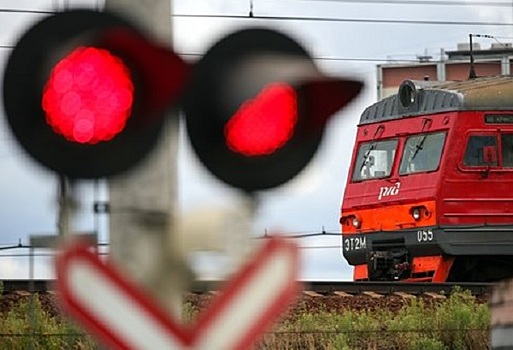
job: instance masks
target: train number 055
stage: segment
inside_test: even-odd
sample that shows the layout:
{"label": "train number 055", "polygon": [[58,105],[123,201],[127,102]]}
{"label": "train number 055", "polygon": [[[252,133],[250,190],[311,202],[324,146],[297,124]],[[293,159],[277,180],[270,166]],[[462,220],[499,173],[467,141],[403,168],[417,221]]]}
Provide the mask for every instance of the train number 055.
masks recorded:
{"label": "train number 055", "polygon": [[434,237],[433,233],[431,229],[427,229],[429,230],[418,230],[417,233],[417,238],[418,242],[429,242],[433,241]]}

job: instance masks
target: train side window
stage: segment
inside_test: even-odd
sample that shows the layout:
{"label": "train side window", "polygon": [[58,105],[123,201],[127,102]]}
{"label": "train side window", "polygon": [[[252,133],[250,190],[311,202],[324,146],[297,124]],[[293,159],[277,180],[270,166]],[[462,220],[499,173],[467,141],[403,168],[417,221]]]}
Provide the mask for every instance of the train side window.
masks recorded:
{"label": "train side window", "polygon": [[407,138],[404,149],[399,170],[399,175],[404,175],[421,172],[433,171],[438,169],[445,140],[446,134],[445,132],[439,132],[435,133],[411,136]]}
{"label": "train side window", "polygon": [[396,138],[391,140],[374,141],[361,144],[358,150],[353,173],[352,181],[360,181],[379,178],[382,178],[390,176],[395,155],[398,142]]}
{"label": "train side window", "polygon": [[473,135],[469,137],[467,145],[464,156],[463,163],[466,166],[497,166],[497,137],[494,135]]}
{"label": "train side window", "polygon": [[503,167],[513,168],[513,134],[502,134],[501,136],[502,158],[503,163]]}

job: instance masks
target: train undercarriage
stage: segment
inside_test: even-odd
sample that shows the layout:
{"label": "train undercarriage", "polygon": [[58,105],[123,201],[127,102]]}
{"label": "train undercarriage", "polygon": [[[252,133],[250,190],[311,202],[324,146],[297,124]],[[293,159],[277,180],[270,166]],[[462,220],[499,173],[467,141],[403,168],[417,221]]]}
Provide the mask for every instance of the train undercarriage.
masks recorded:
{"label": "train undercarriage", "polygon": [[354,273],[354,280],[389,281],[446,282],[483,282],[494,281],[513,276],[513,227],[450,228],[434,228],[411,231],[385,232],[343,235],[344,255],[349,262],[355,266]]}

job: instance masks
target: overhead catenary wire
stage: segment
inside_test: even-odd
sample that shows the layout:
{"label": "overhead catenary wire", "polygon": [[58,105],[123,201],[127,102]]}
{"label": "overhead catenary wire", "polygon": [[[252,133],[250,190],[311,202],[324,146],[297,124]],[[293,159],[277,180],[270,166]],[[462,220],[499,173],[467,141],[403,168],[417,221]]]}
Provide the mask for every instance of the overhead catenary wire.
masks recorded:
{"label": "overhead catenary wire", "polygon": [[1,10],[0,8],[0,13],[10,13],[29,14],[53,14],[57,12],[54,10],[34,9],[10,9],[2,8]]}
{"label": "overhead catenary wire", "polygon": [[[12,258],[35,257],[40,258],[47,258],[54,257],[56,253],[51,252],[44,253],[40,252],[38,253],[4,253],[0,254],[0,259],[9,257]],[[307,246],[301,245],[297,247],[302,250],[325,249],[341,249],[344,248],[340,245]],[[109,252],[98,252],[97,255],[102,256],[109,256]]]}
{"label": "overhead catenary wire", "polygon": [[513,23],[489,21],[457,21],[435,20],[417,20],[389,19],[367,18],[345,18],[325,17],[303,16],[279,16],[257,15],[253,14],[253,16],[245,15],[204,14],[173,14],[173,18],[197,18],[201,19],[208,18],[216,19],[251,20],[280,21],[293,21],[316,22],[350,23],[365,23],[388,24],[397,25],[401,24],[414,25],[442,25],[465,26],[473,25],[474,26],[496,26],[513,27]]}
{"label": "overhead catenary wire", "polygon": [[[505,1],[468,1],[446,0],[295,0],[302,2],[330,2],[341,3],[364,4],[395,5],[420,6],[418,5],[439,6],[451,6],[474,7],[480,7],[484,6],[489,7],[513,7],[513,3]],[[0,13],[17,13],[40,14],[52,14],[58,12],[54,9],[32,9],[10,8],[0,8]],[[251,0],[250,3],[250,9],[253,10],[253,1]],[[66,8],[69,6],[63,6]]]}
{"label": "overhead catenary wire", "polygon": [[[318,61],[324,61],[357,62],[365,62],[388,63],[415,63],[419,61],[418,59],[396,58],[390,58],[356,57],[346,57],[324,56],[313,56],[312,59]],[[177,54],[182,57],[190,57],[201,58],[203,55],[203,53],[195,52],[178,52]],[[0,45],[0,49],[12,50],[15,47],[12,45]],[[415,56],[415,54],[413,53],[405,56]],[[438,62],[436,59],[430,62]]]}
{"label": "overhead catenary wire", "polygon": [[[304,233],[300,233],[280,235],[278,236],[287,239],[297,239],[317,237],[323,237],[336,236],[341,237],[341,232],[333,232],[321,231],[323,232]],[[16,244],[8,244],[0,245],[0,251],[8,251],[24,249],[33,249],[35,248],[47,250],[48,249],[52,250],[52,248],[45,248],[35,247],[28,244],[24,244],[20,241]],[[46,253],[0,253],[0,258],[5,257],[25,257],[29,256],[40,257],[49,257],[55,254],[51,252]],[[340,249],[343,247],[337,244],[333,245],[314,245],[310,246],[302,245],[297,246],[300,249]],[[106,248],[110,247],[110,242],[98,242],[97,246]],[[256,239],[264,239],[272,237],[273,235],[265,234],[261,236],[253,237]],[[104,255],[109,254],[104,252],[99,252],[100,255]]]}
{"label": "overhead catenary wire", "polygon": [[493,40],[504,48],[508,48],[507,47],[504,43],[497,39],[513,39],[510,37],[497,37],[492,35],[486,34],[468,34],[472,37],[481,38],[486,38],[491,39]]}
{"label": "overhead catenary wire", "polygon": [[[344,18],[326,17],[304,16],[281,16],[255,15],[252,8],[248,15],[203,14],[185,14],[175,13],[171,15],[174,18],[201,18],[224,19],[242,20],[246,19],[253,20],[280,21],[292,21],[348,23],[366,23],[406,25],[443,25],[466,26],[472,25],[475,26],[513,26],[513,23],[490,21],[460,21],[438,20],[395,19],[363,18]],[[52,14],[57,12],[49,10],[33,10],[11,9],[0,9],[0,13],[29,13]],[[320,0],[301,0],[304,1],[322,1]],[[497,4],[503,4],[503,2],[494,2]],[[332,1],[343,1],[341,0],[329,0]],[[0,45],[0,48],[7,47]],[[365,0],[370,2],[375,0]],[[425,1],[427,4],[431,1]],[[375,1],[377,4],[379,1]]]}
{"label": "overhead catenary wire", "polygon": [[[330,22],[339,23],[366,23],[406,25],[443,25],[466,26],[472,25],[475,26],[513,26],[513,23],[490,21],[456,21],[442,20],[390,19],[368,18],[343,18],[325,17],[303,16],[280,16],[256,15],[252,12],[247,15],[202,14],[183,14],[177,13],[170,15],[174,18],[201,18],[224,19],[242,20],[246,19],[253,20],[280,21]],[[0,10],[0,13],[4,12],[15,13],[31,13],[52,14],[56,11],[33,10]],[[0,48],[9,47],[0,44]]]}
{"label": "overhead catenary wire", "polygon": [[[367,62],[377,62],[394,63],[394,62],[401,63],[411,62],[410,63],[418,62],[418,59],[401,59],[383,58],[361,57],[346,57],[324,56],[312,56],[312,60],[325,61],[344,61]],[[202,57],[203,55],[202,53],[186,52],[182,52],[177,54],[183,57]],[[413,56],[414,54],[408,55]]]}
{"label": "overhead catenary wire", "polygon": [[[345,61],[368,62],[384,62],[388,63],[393,62],[418,62],[418,59],[394,59],[390,58],[356,57],[346,57],[324,56],[313,56],[312,59],[322,61]],[[178,52],[177,55],[184,57],[202,57],[204,53],[194,52],[181,52],[183,53]],[[14,47],[14,45],[0,45],[0,49],[12,50]],[[415,54],[411,54],[412,57]]]}
{"label": "overhead catenary wire", "polygon": [[[325,56],[313,56],[312,59],[317,61],[352,62],[365,62],[388,63],[418,63],[420,59],[416,58],[394,58],[386,57],[388,58],[368,57],[347,57]],[[178,52],[177,54],[182,57],[192,57],[199,58],[203,57],[204,53],[194,52]],[[12,50],[15,47],[11,45],[0,45],[0,49]],[[415,52],[410,54],[405,54],[402,56],[416,56]],[[430,62],[437,63],[443,60],[431,60]]]}
{"label": "overhead catenary wire", "polygon": [[414,5],[443,6],[462,6],[467,7],[471,6],[502,7],[513,7],[513,5],[511,2],[501,1],[479,1],[469,2],[465,1],[445,0],[298,0],[296,1],[309,2],[330,2],[343,3],[366,4],[370,4],[401,5],[416,6]]}

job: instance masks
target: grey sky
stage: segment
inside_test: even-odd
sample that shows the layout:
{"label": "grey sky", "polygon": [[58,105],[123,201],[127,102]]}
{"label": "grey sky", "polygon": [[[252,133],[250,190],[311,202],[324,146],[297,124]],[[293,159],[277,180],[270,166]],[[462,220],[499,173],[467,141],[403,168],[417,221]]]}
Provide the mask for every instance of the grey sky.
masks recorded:
{"label": "grey sky", "polygon": [[[299,233],[319,232],[323,228],[330,232],[339,232],[339,210],[359,114],[376,99],[376,64],[384,62],[387,58],[411,60],[426,53],[438,60],[441,47],[447,50],[455,49],[458,42],[466,42],[469,32],[494,35],[504,42],[513,42],[513,26],[440,24],[436,25],[377,23],[371,20],[513,23],[513,7],[470,6],[474,1],[463,1],[458,5],[415,4],[414,0],[406,4],[377,3],[328,0],[252,0],[254,16],[287,17],[283,20],[248,19],[250,0],[174,0],[173,11],[177,14],[219,15],[243,16],[247,18],[174,17],[174,48],[181,54],[199,54],[224,35],[238,28],[250,26],[264,26],[284,31],[299,40],[318,58],[335,58],[335,60],[318,59],[318,64],[326,71],[339,76],[357,77],[366,83],[365,91],[349,106],[342,111],[329,123],[325,139],[315,159],[298,178],[282,187],[262,194],[262,203],[254,224],[254,234],[277,229],[282,232]],[[33,163],[13,141],[5,125],[1,111],[0,120],[0,245],[17,243],[20,238],[25,244],[29,234],[55,231],[55,181],[53,176]],[[188,212],[207,206],[233,205],[236,192],[213,180],[192,155],[186,139],[182,137],[182,148],[179,155],[180,203],[182,210]],[[319,237],[299,240],[300,245],[325,247],[303,249],[303,279],[351,279],[351,270],[341,256],[340,237]],[[0,46],[11,46],[22,29],[41,14],[0,12]],[[0,0],[0,9],[51,9],[66,3],[73,7],[82,5],[97,6],[97,1],[19,0]],[[106,218],[95,219],[89,208],[94,194],[91,184],[82,185],[83,210],[75,226],[79,229],[93,229],[97,224],[101,229],[101,240],[106,238]],[[26,259],[4,258],[0,259],[0,278],[26,278]],[[303,20],[289,20],[293,17],[305,17],[359,20],[366,19],[370,22]],[[10,50],[0,47],[0,72]],[[37,271],[44,277],[49,270],[45,267],[38,267]],[[481,45],[486,48],[493,42],[483,39]]]}

